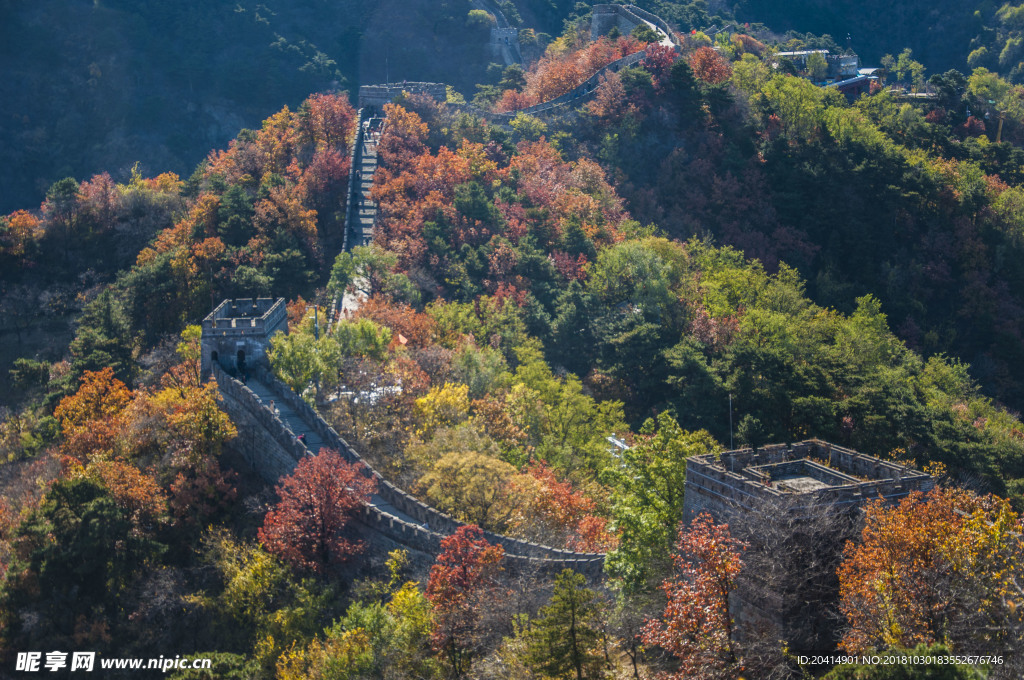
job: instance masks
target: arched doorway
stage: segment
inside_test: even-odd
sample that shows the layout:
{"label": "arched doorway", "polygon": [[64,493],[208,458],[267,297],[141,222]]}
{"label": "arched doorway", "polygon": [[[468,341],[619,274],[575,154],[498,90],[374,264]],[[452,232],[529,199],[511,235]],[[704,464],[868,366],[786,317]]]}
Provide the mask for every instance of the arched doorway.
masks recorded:
{"label": "arched doorway", "polygon": [[246,362],[245,351],[241,349],[237,350],[236,363],[236,367],[240,372],[244,372],[246,368]]}

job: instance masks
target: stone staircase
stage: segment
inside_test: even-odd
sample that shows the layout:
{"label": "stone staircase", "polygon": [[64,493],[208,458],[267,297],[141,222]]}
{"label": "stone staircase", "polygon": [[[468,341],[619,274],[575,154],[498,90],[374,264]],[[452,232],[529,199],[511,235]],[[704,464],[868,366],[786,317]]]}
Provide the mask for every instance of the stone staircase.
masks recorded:
{"label": "stone staircase", "polygon": [[356,246],[370,245],[373,238],[373,230],[378,206],[369,195],[378,165],[378,146],[379,132],[384,118],[368,115],[366,109],[359,110],[357,135],[354,143],[350,182],[349,200],[346,210],[346,220],[345,249],[349,250]]}

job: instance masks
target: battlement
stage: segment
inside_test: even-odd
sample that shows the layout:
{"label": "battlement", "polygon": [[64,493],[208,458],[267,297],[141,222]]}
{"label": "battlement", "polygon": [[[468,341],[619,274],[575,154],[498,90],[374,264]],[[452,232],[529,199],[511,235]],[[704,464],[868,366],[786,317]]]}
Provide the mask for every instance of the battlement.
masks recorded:
{"label": "battlement", "polygon": [[244,373],[249,366],[263,362],[271,337],[279,331],[287,332],[287,316],[284,298],[240,298],[223,300],[202,322],[201,357],[201,371],[204,376],[209,374],[215,361],[226,369]]}
{"label": "battlement", "polygon": [[239,298],[234,300],[226,299],[220,304],[203,320],[202,325],[204,329],[217,330],[236,329],[245,332],[262,332],[269,327],[274,327],[286,316],[285,303],[283,297],[276,300],[272,298]]}
{"label": "battlement", "polygon": [[929,475],[893,461],[886,461],[843,447],[814,439],[788,445],[775,445],[758,448],[727,451],[717,455],[694,456],[688,460],[685,499],[685,510],[687,518],[706,510],[718,518],[738,510],[764,506],[765,501],[785,501],[792,507],[791,500],[798,500],[797,507],[861,505],[873,500],[897,501],[915,491],[925,492],[934,487],[934,479]]}
{"label": "battlement", "polygon": [[390,103],[405,92],[411,94],[424,94],[432,97],[437,101],[442,102],[447,99],[447,86],[443,83],[411,82],[366,85],[360,86],[357,109],[368,108],[380,109],[385,104]]}
{"label": "battlement", "polygon": [[640,25],[649,24],[657,31],[665,35],[666,40],[678,49],[679,43],[674,31],[662,18],[635,5],[603,4],[597,4],[592,7],[591,30],[591,37],[595,40],[602,36],[606,35],[614,28],[618,28],[621,33],[627,34]]}

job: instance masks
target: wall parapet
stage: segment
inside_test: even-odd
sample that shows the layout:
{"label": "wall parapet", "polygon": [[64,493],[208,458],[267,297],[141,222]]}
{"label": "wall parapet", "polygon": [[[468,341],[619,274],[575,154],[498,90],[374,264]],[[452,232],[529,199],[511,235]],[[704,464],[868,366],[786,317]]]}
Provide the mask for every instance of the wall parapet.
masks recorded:
{"label": "wall parapet", "polygon": [[[328,448],[336,449],[349,463],[363,463],[366,475],[377,479],[378,495],[387,503],[399,511],[447,535],[452,533],[465,524],[421,501],[388,481],[362,458],[309,404],[268,372],[261,370],[255,377],[272,389],[279,398],[299,415],[324,442]],[[582,553],[545,546],[489,532],[484,532],[488,541],[502,544],[508,553],[543,558],[556,557],[560,559],[603,559],[603,553]]]}
{"label": "wall parapet", "polygon": [[[212,371],[220,392],[232,398],[242,406],[270,435],[279,449],[286,453],[288,457],[296,463],[308,454],[308,450],[296,439],[296,435],[267,407],[263,405],[258,396],[250,389],[238,380],[232,377],[218,364],[214,364]],[[277,481],[272,478],[266,481]]]}
{"label": "wall parapet", "polygon": [[654,25],[657,30],[664,34],[677,49],[681,49],[681,44],[676,34],[666,21],[657,15],[632,4],[626,5],[604,3],[593,5],[592,10],[591,34],[594,39],[601,35],[607,34],[612,26],[616,26],[624,32],[628,32],[637,26],[648,23]]}
{"label": "wall parapet", "polygon": [[652,23],[661,31],[665,34],[677,49],[681,49],[681,44],[678,37],[673,29],[668,25],[666,21],[659,16],[641,8],[635,5],[618,6],[640,19]]}
{"label": "wall parapet", "polygon": [[[363,464],[363,474],[374,479],[377,485],[376,496],[399,512],[415,520],[415,525],[376,507],[372,502],[364,507],[362,521],[368,527],[404,545],[436,554],[440,549],[440,540],[458,530],[463,523],[417,499],[388,481],[368,464],[309,404],[265,370],[256,369],[252,377],[272,390],[279,403],[294,411],[323,442],[325,447],[337,450],[346,462]],[[604,553],[583,553],[541,545],[491,532],[483,532],[489,542],[502,545],[508,560],[521,566],[543,569],[572,568],[596,577],[603,569]],[[217,366],[212,370],[221,392],[236,402],[268,432],[277,446],[295,463],[312,453],[278,417],[266,406],[252,390]]]}
{"label": "wall parapet", "polygon": [[491,119],[508,123],[519,114],[538,116],[547,115],[566,106],[585,103],[594,97],[602,77],[609,73],[614,73],[638,63],[647,57],[646,50],[641,50],[609,63],[601,68],[581,84],[552,100],[514,111],[503,113],[477,112]]}
{"label": "wall parapet", "polygon": [[447,85],[443,83],[413,82],[404,82],[402,83],[392,83],[368,85],[363,85],[359,87],[358,102],[358,108],[373,108],[380,109],[383,105],[391,102],[405,92],[412,94],[423,94],[431,96],[437,101],[444,102],[447,98]]}
{"label": "wall parapet", "polygon": [[365,109],[361,107],[357,110],[356,129],[354,136],[350,156],[350,164],[346,208],[342,241],[342,251],[346,253],[349,249],[349,233],[353,226],[353,221],[356,217],[358,209],[356,178],[358,174],[358,168],[361,161],[364,132]]}

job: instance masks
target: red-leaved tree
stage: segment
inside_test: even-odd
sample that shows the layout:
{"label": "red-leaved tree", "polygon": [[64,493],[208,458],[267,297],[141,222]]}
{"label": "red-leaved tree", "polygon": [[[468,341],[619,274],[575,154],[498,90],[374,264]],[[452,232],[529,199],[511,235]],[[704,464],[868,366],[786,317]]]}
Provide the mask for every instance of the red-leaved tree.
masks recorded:
{"label": "red-leaved tree", "polygon": [[504,555],[503,546],[490,544],[484,537],[482,530],[473,524],[459,527],[455,533],[441,541],[442,551],[431,570],[426,589],[426,597],[432,603],[434,611],[434,627],[432,642],[435,650],[443,654],[454,677],[460,677],[470,665],[472,655],[478,646],[479,636],[478,626],[484,609],[493,599],[497,589],[495,578]]}
{"label": "red-leaved tree", "polygon": [[258,537],[266,549],[298,569],[321,572],[328,563],[340,561],[359,551],[362,544],[342,538],[341,533],[351,517],[375,490],[375,481],[362,475],[362,464],[348,464],[337,451],[323,448],[318,455],[302,459],[292,474],[275,488],[280,500],[266,516]]}
{"label": "red-leaved tree", "polygon": [[736,586],[736,579],[742,565],[740,555],[747,545],[730,535],[728,524],[715,525],[710,515],[702,513],[686,528],[681,529],[674,560],[678,574],[665,580],[662,586],[668,601],[661,620],[651,620],[645,626],[641,636],[644,644],[659,646],[674,655],[680,663],[678,672],[665,676],[672,680],[696,678],[717,680],[736,677],[743,668],[733,641],[733,624],[729,611],[729,596]]}

